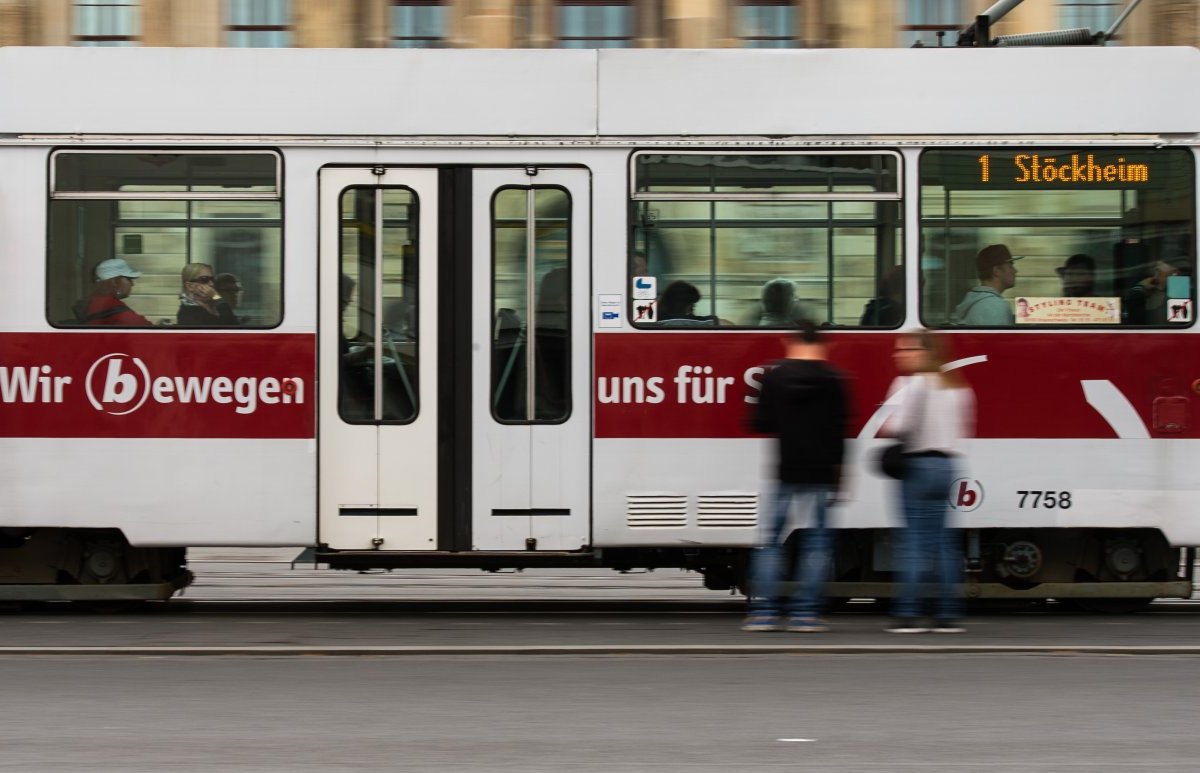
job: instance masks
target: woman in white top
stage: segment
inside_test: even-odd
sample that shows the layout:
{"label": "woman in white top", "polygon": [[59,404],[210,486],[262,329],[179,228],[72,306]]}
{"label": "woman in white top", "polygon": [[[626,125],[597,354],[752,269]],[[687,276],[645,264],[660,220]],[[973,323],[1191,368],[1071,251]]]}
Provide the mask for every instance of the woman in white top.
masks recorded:
{"label": "woman in white top", "polygon": [[898,593],[893,610],[897,620],[888,630],[897,633],[917,633],[930,630],[921,626],[923,600],[919,594],[922,568],[932,567],[937,589],[933,631],[953,634],[964,630],[957,624],[963,607],[959,584],[962,571],[960,538],[956,530],[947,528],[948,500],[951,483],[955,478],[963,438],[971,436],[974,422],[974,394],[957,370],[943,370],[949,356],[946,337],[926,330],[899,334],[893,354],[895,365],[902,375],[893,382],[890,393],[904,393],[889,423],[890,435],[904,439],[908,465],[900,486],[904,527],[899,532],[896,548]]}

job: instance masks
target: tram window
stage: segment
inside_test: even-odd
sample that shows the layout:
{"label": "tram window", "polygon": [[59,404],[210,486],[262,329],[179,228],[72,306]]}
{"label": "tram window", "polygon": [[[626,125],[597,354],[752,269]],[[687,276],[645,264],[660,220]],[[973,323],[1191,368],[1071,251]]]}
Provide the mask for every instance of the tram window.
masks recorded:
{"label": "tram window", "polygon": [[[633,155],[633,225],[630,267],[634,325],[645,327],[793,327],[801,318],[832,326],[894,328],[902,323],[904,315],[899,157],[893,153],[749,153],[733,155],[646,152]],[[653,304],[638,300],[637,285],[653,284],[658,292]]]}
{"label": "tram window", "polygon": [[[278,324],[282,314],[282,208],[279,160],[275,153],[248,152],[58,151],[51,158],[47,303],[48,320],[55,326],[177,326],[182,318],[186,326],[267,328]],[[124,261],[122,270],[137,275],[127,298],[95,281],[97,265],[112,258]],[[109,307],[125,308],[134,314],[105,315]],[[185,277],[203,280],[185,285]]]}
{"label": "tram window", "polygon": [[412,189],[364,186],[347,188],[341,195],[340,282],[340,362],[338,391],[339,415],[349,423],[408,423],[416,418],[419,407],[418,336],[418,200]]}
{"label": "tram window", "polygon": [[929,326],[1007,327],[1012,326],[1179,326],[1191,324],[1195,299],[1195,170],[1191,151],[1173,148],[1039,147],[927,150],[920,158],[922,321]]}
{"label": "tram window", "polygon": [[504,423],[560,423],[568,419],[572,408],[570,397],[570,274],[570,197],[566,190],[552,187],[505,187],[497,191],[492,202],[493,255],[491,391],[493,417]]}

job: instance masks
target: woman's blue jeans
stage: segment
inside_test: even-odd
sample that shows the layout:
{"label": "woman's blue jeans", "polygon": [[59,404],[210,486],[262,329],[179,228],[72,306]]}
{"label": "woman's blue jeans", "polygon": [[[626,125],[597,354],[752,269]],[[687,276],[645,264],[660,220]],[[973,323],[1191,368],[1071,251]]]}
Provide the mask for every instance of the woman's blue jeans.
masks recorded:
{"label": "woman's blue jeans", "polygon": [[[948,457],[918,456],[909,458],[908,472],[901,482],[904,526],[897,534],[896,551],[896,579],[898,586],[893,612],[897,618],[916,618],[922,615],[924,598],[935,597],[934,614],[938,619],[953,620],[961,615],[963,603],[960,586],[962,570],[959,531],[947,527],[948,501],[950,487],[955,475],[954,462]],[[933,575],[929,585],[921,583],[925,574]]]}

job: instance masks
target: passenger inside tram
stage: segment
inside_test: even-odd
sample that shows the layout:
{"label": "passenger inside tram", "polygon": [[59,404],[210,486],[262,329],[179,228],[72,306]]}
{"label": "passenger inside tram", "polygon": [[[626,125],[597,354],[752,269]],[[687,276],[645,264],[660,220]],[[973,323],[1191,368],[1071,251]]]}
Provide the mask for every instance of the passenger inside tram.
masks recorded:
{"label": "passenger inside tram", "polygon": [[223,298],[235,316],[235,323],[239,325],[244,324],[249,321],[249,317],[237,315],[237,312],[244,296],[244,288],[238,276],[231,273],[223,273],[216,276],[214,284],[217,294]]}
{"label": "passenger inside tram", "polygon": [[215,273],[211,265],[203,263],[188,263],[181,271],[182,290],[180,294],[180,304],[177,314],[177,324],[182,327],[237,326],[237,319],[227,299],[218,292],[215,281]]}
{"label": "passenger inside tram", "polygon": [[1095,260],[1087,254],[1079,253],[1070,256],[1062,266],[1055,269],[1062,282],[1062,296],[1067,297],[1089,297],[1094,295],[1095,281]]}
{"label": "passenger inside tram", "polygon": [[895,327],[900,325],[904,318],[904,266],[894,266],[884,272],[879,282],[877,296],[866,304],[860,323],[863,327]]}
{"label": "passenger inside tram", "polygon": [[664,326],[705,326],[731,323],[720,319],[715,315],[696,315],[695,308],[701,299],[701,294],[695,285],[683,280],[672,281],[663,291],[658,302],[658,317]]}
{"label": "passenger inside tram", "polygon": [[1014,263],[1022,258],[1013,256],[1008,247],[1002,244],[994,244],[983,248],[976,256],[976,267],[979,284],[968,291],[956,309],[955,319],[958,324],[974,326],[1005,326],[1014,324],[1013,308],[1001,293],[1014,287],[1017,279],[1017,271]]}
{"label": "passenger inside tram", "polygon": [[94,283],[90,296],[76,304],[75,311],[79,322],[93,326],[153,326],[152,322],[128,307],[123,301],[132,293],[136,279],[142,276],[141,272],[135,271],[124,259],[112,258],[100,262],[93,271]]}
{"label": "passenger inside tram", "polygon": [[535,418],[539,420],[561,420],[569,414],[570,407],[569,394],[570,353],[569,326],[569,273],[567,267],[556,267],[547,272],[538,286],[535,321]]}
{"label": "passenger inside tram", "polygon": [[[339,392],[339,414],[347,420],[371,420],[374,414],[374,389],[373,376],[366,370],[373,362],[374,349],[369,343],[348,338],[339,324],[340,381]],[[353,297],[356,283],[351,277],[343,273],[340,277],[339,288],[339,319],[343,319]]]}
{"label": "passenger inside tram", "polygon": [[761,311],[755,324],[760,327],[796,327],[801,320],[815,318],[812,314],[797,297],[795,283],[785,278],[774,278],[765,283],[761,293]]}
{"label": "passenger inside tram", "polygon": [[[1155,261],[1144,269],[1146,276],[1126,292],[1122,299],[1121,310],[1123,323],[1134,325],[1156,325],[1179,320],[1180,310],[1172,309],[1169,300],[1168,285],[1172,277],[1191,278],[1191,259],[1184,257],[1173,257]],[[1190,287],[1185,295],[1190,298]]]}

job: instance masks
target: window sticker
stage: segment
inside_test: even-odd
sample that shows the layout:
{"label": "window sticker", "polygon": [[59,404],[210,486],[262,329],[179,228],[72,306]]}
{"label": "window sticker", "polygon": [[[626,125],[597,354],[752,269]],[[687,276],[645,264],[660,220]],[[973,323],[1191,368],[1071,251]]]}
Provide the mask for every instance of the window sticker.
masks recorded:
{"label": "window sticker", "polygon": [[635,300],[653,300],[657,298],[657,278],[654,276],[635,276],[632,280],[632,298]]}
{"label": "window sticker", "polygon": [[623,299],[620,294],[603,294],[598,296],[598,327],[603,328],[622,328],[622,315]]}
{"label": "window sticker", "polygon": [[1017,325],[1028,324],[1078,324],[1082,325],[1097,324],[1120,324],[1120,298],[1104,297],[1032,297],[1020,296],[1015,300],[1015,317]]}

